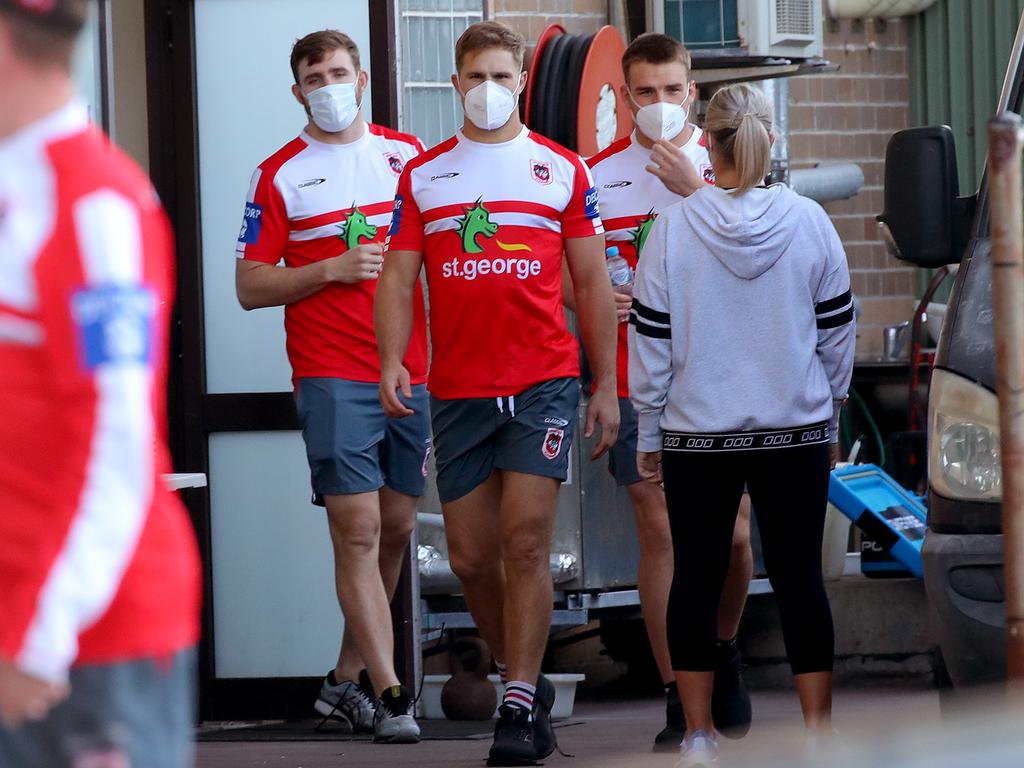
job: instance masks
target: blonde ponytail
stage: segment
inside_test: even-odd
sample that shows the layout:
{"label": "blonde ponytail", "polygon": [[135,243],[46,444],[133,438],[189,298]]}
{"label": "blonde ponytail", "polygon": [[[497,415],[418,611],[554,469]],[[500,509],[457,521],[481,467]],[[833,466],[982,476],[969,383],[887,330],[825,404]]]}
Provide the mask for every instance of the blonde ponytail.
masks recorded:
{"label": "blonde ponytail", "polygon": [[734,84],[716,92],[709,103],[704,128],[711,136],[716,154],[735,169],[739,178],[738,195],[761,184],[770,170],[771,152],[772,106],[765,94],[747,84]]}

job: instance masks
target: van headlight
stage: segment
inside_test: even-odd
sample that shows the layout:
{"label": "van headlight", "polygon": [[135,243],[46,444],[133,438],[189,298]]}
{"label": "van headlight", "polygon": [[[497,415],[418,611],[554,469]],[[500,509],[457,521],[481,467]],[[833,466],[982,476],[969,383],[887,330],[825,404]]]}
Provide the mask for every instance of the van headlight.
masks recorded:
{"label": "van headlight", "polygon": [[1001,467],[1000,434],[998,424],[998,402],[995,394],[980,385],[949,371],[935,369],[932,374],[929,398],[929,481],[938,494],[948,498],[996,501],[1001,499]]}

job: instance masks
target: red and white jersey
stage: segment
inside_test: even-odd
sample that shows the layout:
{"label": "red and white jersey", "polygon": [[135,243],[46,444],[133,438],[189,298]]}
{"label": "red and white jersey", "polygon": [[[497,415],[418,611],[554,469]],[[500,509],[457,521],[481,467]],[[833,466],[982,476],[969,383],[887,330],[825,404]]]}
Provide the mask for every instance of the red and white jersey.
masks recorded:
{"label": "red and white jersey", "polygon": [[0,656],[43,679],[63,679],[71,663],[107,663],[172,654],[198,640],[201,578],[193,531],[182,504],[165,488],[161,475],[171,469],[166,444],[166,363],[174,281],[173,246],[169,224],[147,178],[86,120],[85,108],[75,102],[0,143],[0,399]]}
{"label": "red and white jersey", "polygon": [[428,387],[434,396],[445,399],[514,395],[541,381],[579,375],[577,340],[567,331],[561,299],[561,267],[565,239],[591,236],[603,233],[593,181],[580,156],[525,128],[515,139],[499,144],[482,144],[457,134],[408,164],[400,180],[387,250],[423,253],[430,296],[432,359]]}
{"label": "red and white jersey", "polygon": [[[587,161],[593,175],[599,196],[600,212],[606,231],[606,245],[617,246],[622,257],[626,259],[632,269],[636,269],[639,252],[657,215],[684,198],[667,189],[660,179],[645,169],[650,163],[651,150],[638,143],[635,133],[620,139]],[[703,178],[711,184],[714,180],[714,175],[703,134],[699,127],[692,125],[693,133],[681,150],[694,165]],[[628,324],[620,322],[618,330],[617,369],[618,393],[620,397],[629,397],[627,336]]]}
{"label": "red and white jersey", "polygon": [[[261,164],[252,178],[236,250],[238,257],[277,265],[282,258],[287,267],[299,267],[339,255],[359,244],[384,241],[390,225],[395,191],[405,164],[424,150],[416,137],[371,124],[360,139],[344,145],[321,143],[304,132]],[[308,297],[285,307],[286,346],[294,377],[334,377],[363,382],[379,382],[379,358],[373,326],[373,308],[376,280],[368,280],[353,284],[333,284]],[[426,330],[422,291],[416,287],[413,331],[405,361],[413,383],[424,383],[427,371]]]}

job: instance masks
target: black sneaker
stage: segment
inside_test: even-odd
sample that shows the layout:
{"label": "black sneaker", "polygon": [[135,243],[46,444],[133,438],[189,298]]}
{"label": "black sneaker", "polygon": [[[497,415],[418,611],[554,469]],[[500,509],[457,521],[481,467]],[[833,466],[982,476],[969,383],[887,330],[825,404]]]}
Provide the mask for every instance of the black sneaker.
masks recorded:
{"label": "black sneaker", "polygon": [[556,692],[554,684],[542,674],[538,678],[536,688],[532,713],[535,725],[535,742],[537,759],[543,759],[549,756],[558,745],[551,720],[551,711],[555,700]]}
{"label": "black sneaker", "polygon": [[537,754],[534,735],[535,731],[534,724],[530,718],[530,712],[520,707],[502,704],[499,708],[499,719],[495,726],[494,739],[487,761],[487,766],[526,766],[535,765]]}
{"label": "black sneaker", "polygon": [[673,753],[678,752],[681,744],[686,734],[686,724],[684,711],[677,685],[673,682],[667,686],[666,695],[666,726],[655,736],[653,752]]}
{"label": "black sneaker", "polygon": [[420,739],[420,729],[413,716],[413,705],[412,698],[405,686],[398,685],[386,689],[377,701],[373,719],[374,743],[417,743]]}
{"label": "black sneaker", "polygon": [[741,676],[742,669],[739,653],[735,639],[728,642],[719,642],[716,652],[717,655],[712,696],[712,716],[716,731],[733,740],[743,738],[750,730],[752,715],[751,701]]}

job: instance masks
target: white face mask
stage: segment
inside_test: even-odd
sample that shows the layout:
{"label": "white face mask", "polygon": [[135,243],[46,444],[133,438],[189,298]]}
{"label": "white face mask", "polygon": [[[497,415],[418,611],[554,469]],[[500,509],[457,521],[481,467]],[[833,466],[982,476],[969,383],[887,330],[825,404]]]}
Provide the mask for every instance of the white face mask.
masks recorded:
{"label": "white face mask", "polygon": [[662,102],[656,102],[639,108],[634,118],[637,126],[643,134],[652,140],[665,139],[670,141],[680,134],[687,126],[689,103],[685,102],[681,105]]}
{"label": "white face mask", "polygon": [[515,93],[493,81],[487,80],[472,88],[464,94],[464,110],[467,118],[480,130],[493,130],[503,127],[509,120],[517,105],[518,89]]}
{"label": "white face mask", "polygon": [[344,131],[352,124],[360,108],[356,101],[356,87],[354,83],[336,83],[321,87],[305,95],[313,122],[323,131],[333,133]]}

